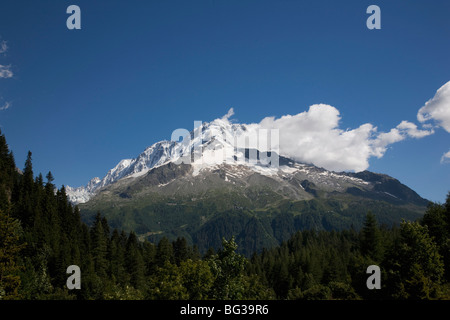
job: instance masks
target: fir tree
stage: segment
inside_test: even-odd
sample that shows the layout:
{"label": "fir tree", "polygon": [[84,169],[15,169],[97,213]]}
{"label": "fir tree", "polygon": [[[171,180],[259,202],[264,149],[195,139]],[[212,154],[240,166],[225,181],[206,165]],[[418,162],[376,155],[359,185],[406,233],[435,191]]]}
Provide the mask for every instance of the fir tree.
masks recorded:
{"label": "fir tree", "polygon": [[181,262],[187,260],[190,256],[189,248],[188,248],[186,238],[182,238],[178,237],[176,241],[173,242],[173,250],[175,263],[179,266]]}
{"label": "fir tree", "polygon": [[130,285],[137,289],[143,289],[144,285],[145,267],[144,262],[139,244],[136,236],[134,232],[130,232],[126,246],[125,255],[125,262],[127,271],[130,277]]}
{"label": "fir tree", "polygon": [[33,194],[35,182],[34,181],[32,165],[32,154],[29,150],[23,171],[19,194],[19,200],[15,207],[16,217],[20,219],[22,223],[25,228],[31,226],[33,223],[34,194]]}
{"label": "fir tree", "polygon": [[374,261],[378,263],[382,260],[383,250],[381,235],[380,229],[378,227],[376,219],[374,215],[370,211],[366,216],[362,232],[361,247],[361,253]]}
{"label": "fir tree", "polygon": [[172,245],[166,237],[163,237],[159,242],[157,248],[156,255],[155,260],[156,258],[156,264],[161,267],[164,266],[165,262],[167,261],[171,263],[174,263],[173,247]]}
{"label": "fir tree", "polygon": [[106,256],[107,254],[107,238],[105,237],[105,233],[103,228],[102,217],[98,211],[92,230],[91,228],[91,233],[92,253],[95,271],[97,275],[101,278],[106,278],[107,264]]}

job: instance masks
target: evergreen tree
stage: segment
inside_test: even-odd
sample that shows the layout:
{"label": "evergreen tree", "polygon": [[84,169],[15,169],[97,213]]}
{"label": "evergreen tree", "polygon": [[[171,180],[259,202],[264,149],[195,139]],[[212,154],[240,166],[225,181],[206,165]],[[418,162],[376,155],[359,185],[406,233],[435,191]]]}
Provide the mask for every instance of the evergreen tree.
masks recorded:
{"label": "evergreen tree", "polygon": [[147,241],[144,241],[143,246],[143,258],[146,274],[147,277],[155,272],[156,262],[155,264],[156,250],[157,250],[155,245],[154,244]]}
{"label": "evergreen tree", "polygon": [[106,278],[107,264],[106,256],[107,254],[107,238],[105,237],[105,233],[103,227],[102,218],[99,211],[96,216],[94,224],[91,230],[92,253],[94,265],[95,272],[99,277],[104,279]]}
{"label": "evergreen tree", "polygon": [[120,234],[117,229],[114,229],[111,239],[111,244],[108,251],[108,259],[110,263],[109,270],[109,274],[114,282],[118,283],[122,286],[125,286],[126,277],[125,274],[125,248],[121,242]]}
{"label": "evergreen tree", "polygon": [[173,242],[173,251],[175,263],[179,266],[181,262],[187,260],[191,255],[189,251],[189,250],[186,239],[178,237],[176,241]]}
{"label": "evergreen tree", "polygon": [[159,242],[157,248],[156,255],[155,260],[156,258],[156,264],[161,267],[164,266],[165,262],[167,261],[171,263],[175,262],[174,261],[173,247],[172,245],[166,237],[163,237]]}
{"label": "evergreen tree", "polygon": [[125,255],[126,270],[129,274],[130,278],[130,285],[137,289],[143,289],[144,285],[145,269],[144,261],[142,255],[141,249],[136,236],[134,232],[130,232],[126,246]]}
{"label": "evergreen tree", "polygon": [[25,229],[33,224],[34,204],[34,186],[35,184],[33,175],[32,162],[32,154],[29,150],[23,171],[19,194],[19,200],[16,205],[15,212],[15,216],[20,219]]}
{"label": "evergreen tree", "polygon": [[381,262],[383,254],[383,248],[380,229],[378,227],[375,216],[370,212],[365,217],[364,226],[362,230],[361,243],[361,253],[371,259],[377,263]]}
{"label": "evergreen tree", "polygon": [[439,254],[437,246],[428,233],[428,227],[422,226],[417,222],[403,222],[401,226],[401,236],[399,240],[392,248],[385,265],[389,275],[388,283],[386,286],[391,293],[392,297],[400,299],[426,299],[437,298],[439,295],[439,285],[442,279],[444,268],[441,255]]}

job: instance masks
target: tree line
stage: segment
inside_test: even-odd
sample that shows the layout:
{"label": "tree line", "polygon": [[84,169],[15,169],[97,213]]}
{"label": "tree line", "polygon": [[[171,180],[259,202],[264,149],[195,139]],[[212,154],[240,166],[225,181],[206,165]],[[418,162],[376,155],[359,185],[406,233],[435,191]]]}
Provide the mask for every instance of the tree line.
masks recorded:
{"label": "tree line", "polygon": [[[404,221],[398,226],[380,226],[373,214],[367,213],[362,230],[323,231],[305,230],[296,232],[278,246],[255,253],[248,258],[238,253],[238,246],[234,238],[222,239],[222,247],[216,251],[212,248],[201,256],[196,246],[191,246],[181,237],[172,241],[164,237],[156,243],[141,239],[134,233],[110,228],[107,219],[98,212],[92,224],[88,225],[82,221],[78,207],[69,203],[64,186],[57,189],[50,171],[44,180],[41,174],[34,176],[31,151],[29,152],[22,171],[18,170],[5,138],[0,131],[0,299],[134,299],[189,299],[193,300],[214,299],[450,299],[450,192],[444,204],[431,203],[423,217],[416,221]],[[369,265],[378,265],[381,269],[381,290],[369,290],[366,285],[367,276],[366,270]],[[78,265],[81,271],[81,290],[69,290],[66,285],[68,265]]]}
{"label": "tree line", "polygon": [[[265,289],[259,283],[257,277],[244,274],[247,260],[236,252],[237,246],[234,239],[224,240],[222,249],[216,252],[210,250],[202,258],[196,247],[189,246],[183,237],[173,241],[163,238],[156,244],[146,241],[140,241],[134,232],[126,233],[117,229],[111,230],[107,220],[98,213],[90,226],[82,222],[78,207],[70,205],[64,186],[57,189],[50,171],[46,176],[45,182],[41,174],[34,176],[32,162],[32,153],[28,152],[23,171],[17,170],[13,154],[9,149],[4,136],[0,132],[0,299],[223,299],[252,299],[265,298]],[[81,271],[81,290],[69,290],[66,285],[67,277],[66,270],[69,265],[78,265]]]}
{"label": "tree line", "polygon": [[[249,264],[249,273],[259,275],[262,284],[273,289],[277,299],[437,299],[450,299],[450,194],[445,204],[431,204],[423,218],[417,221],[403,221],[400,225],[391,227],[379,226],[374,215],[369,212],[366,216],[363,228],[358,231],[353,229],[340,231],[299,231],[278,247],[262,251],[262,253],[253,255]],[[378,265],[381,270],[381,290],[369,289],[366,282],[370,275],[365,272],[370,265]]]}

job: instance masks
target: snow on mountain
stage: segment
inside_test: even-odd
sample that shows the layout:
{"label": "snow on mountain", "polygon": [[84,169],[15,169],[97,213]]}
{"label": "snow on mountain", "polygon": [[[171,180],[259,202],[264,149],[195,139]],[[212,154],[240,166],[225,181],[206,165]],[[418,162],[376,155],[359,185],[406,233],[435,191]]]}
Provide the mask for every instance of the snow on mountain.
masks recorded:
{"label": "snow on mountain", "polygon": [[[283,176],[301,173],[316,172],[317,179],[326,179],[334,175],[347,180],[351,179],[360,180],[342,174],[332,173],[326,170],[317,168],[311,165],[300,165],[291,161],[279,167],[277,132],[273,133],[268,131],[256,132],[251,125],[233,124],[228,119],[229,115],[207,123],[197,123],[195,129],[183,138],[181,142],[177,141],[160,141],[147,148],[136,158],[122,160],[102,178],[94,178],[85,186],[76,188],[66,187],[67,194],[72,204],[85,203],[101,189],[121,179],[132,179],[142,176],[152,169],[171,162],[175,164],[188,163],[193,167],[192,175],[197,176],[201,171],[224,163],[239,166],[245,166],[259,174],[269,176],[279,175]],[[273,151],[270,156],[266,151]],[[176,135],[173,140],[177,139]]]}
{"label": "snow on mountain", "polygon": [[131,159],[126,159],[122,160],[101,179],[97,177],[92,179],[86,186],[78,187],[79,188],[66,187],[66,191],[70,201],[73,203],[83,203],[88,201],[98,190],[123,178],[128,177],[137,177],[142,175],[152,168],[163,164],[174,158],[175,146],[179,143],[170,141],[161,141],[145,149],[137,158]]}
{"label": "snow on mountain", "polygon": [[96,177],[92,179],[91,179],[87,185],[76,188],[73,188],[69,186],[66,186],[66,192],[70,201],[75,204],[80,203],[84,203],[88,201],[92,196],[95,192],[98,186],[102,180],[99,179],[101,178]]}
{"label": "snow on mountain", "polygon": [[117,181],[124,178],[135,178],[143,175],[151,169],[169,162],[180,163],[190,163],[195,167],[197,172],[202,168],[211,164],[216,164],[224,161],[228,162],[238,158],[242,160],[244,154],[238,153],[236,158],[234,143],[234,138],[246,130],[243,125],[231,124],[226,117],[215,120],[209,123],[203,123],[196,128],[186,137],[181,142],[175,141],[161,141],[154,144],[147,148],[136,158],[122,160],[101,179],[97,177],[92,179],[87,185],[76,188],[68,186],[66,188],[67,195],[72,203],[82,203],[86,202],[100,189]]}

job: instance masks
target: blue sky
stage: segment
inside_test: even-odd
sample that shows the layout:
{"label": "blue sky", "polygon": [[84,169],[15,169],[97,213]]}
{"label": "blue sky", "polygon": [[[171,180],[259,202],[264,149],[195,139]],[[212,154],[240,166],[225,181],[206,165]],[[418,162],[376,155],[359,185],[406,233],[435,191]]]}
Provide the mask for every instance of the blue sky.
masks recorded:
{"label": "blue sky", "polygon": [[[389,144],[381,157],[369,157],[369,170],[392,175],[429,200],[443,202],[450,187],[450,163],[441,160],[450,149],[450,132],[436,119],[421,123],[417,118],[418,112],[450,79],[450,3],[446,1],[320,1],[272,0],[114,1],[52,0],[30,1],[17,0],[0,2],[0,84],[0,127],[14,153],[18,167],[22,167],[28,150],[32,150],[35,173],[52,171],[57,185],[81,186],[96,176],[102,177],[122,159],[135,157],[148,146],[160,140],[169,139],[173,130],[179,128],[193,129],[193,120],[211,121],[224,115],[233,106],[235,122],[256,123],[269,116],[277,118],[307,112],[310,106],[321,103],[332,106],[340,112],[339,130],[353,130],[368,122],[377,129],[377,133],[389,132],[403,121],[417,125],[417,130],[434,130],[432,134],[417,139],[408,135],[401,141]],[[369,30],[366,26],[367,6],[377,4],[381,10],[381,30]],[[68,30],[66,8],[74,3],[81,8],[81,30]]]}

